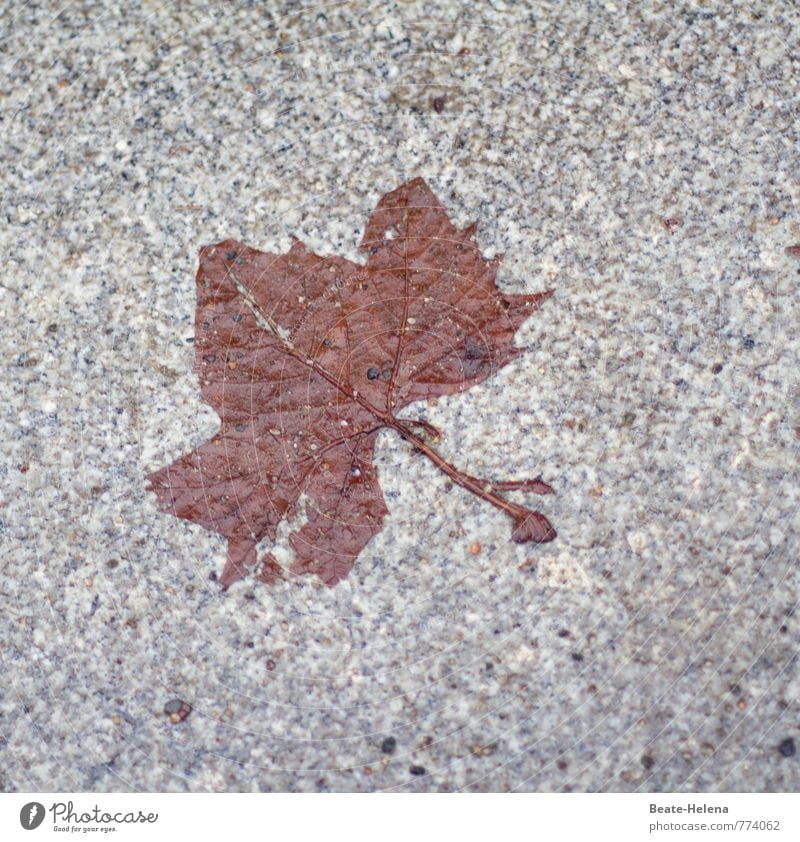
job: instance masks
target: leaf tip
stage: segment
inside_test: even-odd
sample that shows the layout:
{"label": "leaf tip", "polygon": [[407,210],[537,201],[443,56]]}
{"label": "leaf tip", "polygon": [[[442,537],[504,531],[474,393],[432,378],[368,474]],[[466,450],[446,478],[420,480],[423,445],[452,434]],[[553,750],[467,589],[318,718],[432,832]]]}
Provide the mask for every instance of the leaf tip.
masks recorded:
{"label": "leaf tip", "polygon": [[279,579],[283,578],[283,570],[275,558],[272,553],[267,553],[264,558],[259,572],[256,578],[260,581],[270,585],[276,584]]}
{"label": "leaf tip", "polygon": [[228,544],[228,552],[225,566],[219,580],[222,587],[226,590],[238,581],[246,577],[257,560],[256,546],[255,542],[249,539],[240,540],[229,537]]}
{"label": "leaf tip", "polygon": [[512,531],[512,540],[517,543],[546,543],[552,541],[557,537],[557,533],[546,517],[539,512],[531,511],[516,519]]}
{"label": "leaf tip", "polygon": [[422,176],[415,176],[406,183],[405,187],[422,187],[426,189],[431,190]]}

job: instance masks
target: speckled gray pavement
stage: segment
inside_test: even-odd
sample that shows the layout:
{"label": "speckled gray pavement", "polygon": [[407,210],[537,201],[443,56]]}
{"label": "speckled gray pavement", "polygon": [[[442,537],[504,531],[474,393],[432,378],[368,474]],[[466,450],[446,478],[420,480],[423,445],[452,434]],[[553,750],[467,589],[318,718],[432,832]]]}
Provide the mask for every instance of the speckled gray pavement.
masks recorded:
{"label": "speckled gray pavement", "polygon": [[[0,785],[4,790],[334,791],[564,791],[797,790],[800,784],[798,530],[798,290],[800,259],[786,250],[799,242],[798,11],[793,3],[374,2],[314,4],[79,3],[2,3],[1,335],[3,368]],[[512,544],[507,518],[456,487],[389,432],[381,436],[376,460],[391,514],[346,581],[332,590],[308,578],[271,587],[245,580],[224,593],[213,579],[225,561],[222,538],[156,510],[143,477],[208,438],[217,416],[200,402],[193,360],[194,275],[200,246],[230,237],[269,251],[286,250],[295,235],[317,252],[361,260],[356,247],[370,211],[382,194],[417,174],[425,178],[460,226],[476,218],[483,252],[505,254],[497,282],[508,292],[557,291],[517,336],[529,350],[490,381],[459,396],[412,408],[445,431],[441,452],[468,472],[496,479],[543,475],[558,494],[536,499],[560,533],[557,541],[541,548]],[[177,698],[193,708],[184,720],[163,711]]]}

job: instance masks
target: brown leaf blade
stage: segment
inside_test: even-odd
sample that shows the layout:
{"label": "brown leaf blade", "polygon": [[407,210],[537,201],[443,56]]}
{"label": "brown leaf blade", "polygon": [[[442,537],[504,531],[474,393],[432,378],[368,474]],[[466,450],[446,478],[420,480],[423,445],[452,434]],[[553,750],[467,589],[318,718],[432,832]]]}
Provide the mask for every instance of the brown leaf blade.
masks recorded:
{"label": "brown leaf blade", "polygon": [[499,292],[494,281],[500,259],[484,260],[474,240],[475,225],[458,231],[426,183],[418,177],[383,196],[370,218],[360,247],[367,253],[367,266],[311,253],[297,240],[286,255],[267,254],[230,240],[200,250],[195,333],[196,364],[203,400],[218,412],[222,426],[214,438],[147,478],[160,508],[226,537],[229,555],[221,580],[226,587],[259,567],[262,580],[273,581],[281,570],[271,553],[259,562],[256,547],[264,539],[275,541],[279,524],[286,518],[294,525],[288,540],[294,555],[291,574],[315,574],[331,587],[345,577],[388,513],[372,459],[378,430],[393,429],[461,486],[510,515],[514,523],[514,541],[552,541],[556,533],[545,517],[502,498],[497,490],[551,491],[540,479],[491,483],[471,477],[445,461],[421,434],[430,424],[396,419],[396,411],[417,400],[454,394],[485,380],[522,352],[512,344],[518,326],[552,293],[513,296]]}

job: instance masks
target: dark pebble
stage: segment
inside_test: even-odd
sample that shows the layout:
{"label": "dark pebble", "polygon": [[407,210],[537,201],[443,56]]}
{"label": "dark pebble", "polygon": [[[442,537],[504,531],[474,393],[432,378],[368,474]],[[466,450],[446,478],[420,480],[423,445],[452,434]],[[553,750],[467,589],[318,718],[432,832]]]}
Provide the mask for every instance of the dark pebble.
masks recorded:
{"label": "dark pebble", "polygon": [[642,756],[641,761],[642,766],[647,770],[650,770],[654,766],[655,762],[653,757],[646,754]]}
{"label": "dark pebble", "polygon": [[369,368],[367,372],[367,376],[369,380],[373,380],[377,379],[380,375],[380,371],[376,368],[372,367],[374,368]]}
{"label": "dark pebble", "polygon": [[424,767],[416,765],[412,765],[409,770],[410,774],[416,776],[420,776],[426,774],[426,771]]}
{"label": "dark pebble", "polygon": [[787,737],[779,743],[778,750],[783,757],[791,757],[795,755],[796,751],[796,747],[794,739],[790,737]]}
{"label": "dark pebble", "polygon": [[439,96],[432,99],[432,106],[435,112],[440,114],[443,113],[445,106],[445,96]]}
{"label": "dark pebble", "polygon": [[381,748],[382,753],[386,754],[390,754],[394,752],[396,748],[397,742],[393,736],[389,736],[382,741]]}
{"label": "dark pebble", "polygon": [[723,364],[721,363],[715,363],[715,364],[711,366],[711,373],[716,374],[720,373],[723,369]]}
{"label": "dark pebble", "polygon": [[174,725],[186,719],[192,711],[192,706],[181,699],[176,698],[167,702],[164,707],[164,713],[169,716]]}
{"label": "dark pebble", "polygon": [[755,342],[754,338],[750,336],[747,336],[742,339],[742,347],[746,350],[752,350],[755,346]]}

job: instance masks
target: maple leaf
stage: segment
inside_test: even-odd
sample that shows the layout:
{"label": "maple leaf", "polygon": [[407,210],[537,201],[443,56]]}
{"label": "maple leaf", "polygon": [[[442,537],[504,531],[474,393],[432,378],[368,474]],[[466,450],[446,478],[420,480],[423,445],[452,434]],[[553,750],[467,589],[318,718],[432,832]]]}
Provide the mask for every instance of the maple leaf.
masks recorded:
{"label": "maple leaf", "polygon": [[388,513],[372,459],[379,430],[392,429],[459,485],[511,516],[513,541],[549,542],[557,535],[545,516],[506,500],[499,491],[522,490],[543,494],[553,490],[541,479],[491,483],[468,475],[443,459],[432,446],[440,434],[427,421],[398,419],[397,412],[414,401],[461,392],[491,376],[524,350],[513,346],[513,336],[521,324],[552,292],[513,296],[497,290],[495,278],[500,259],[485,260],[474,241],[475,223],[460,231],[452,225],[442,204],[419,177],[384,195],[372,214],[359,247],[367,254],[366,265],[312,253],[297,239],[285,255],[265,253],[231,240],[201,248],[197,276],[195,350],[202,397],[219,415],[222,427],[212,439],[147,478],[160,508],[226,537],[229,551],[220,583],[226,587],[254,570],[263,581],[273,581],[282,571],[270,552],[258,564],[257,545],[265,539],[275,540],[278,525],[286,518],[294,525],[288,541],[294,553],[291,573],[317,575],[330,587],[345,577]]}

